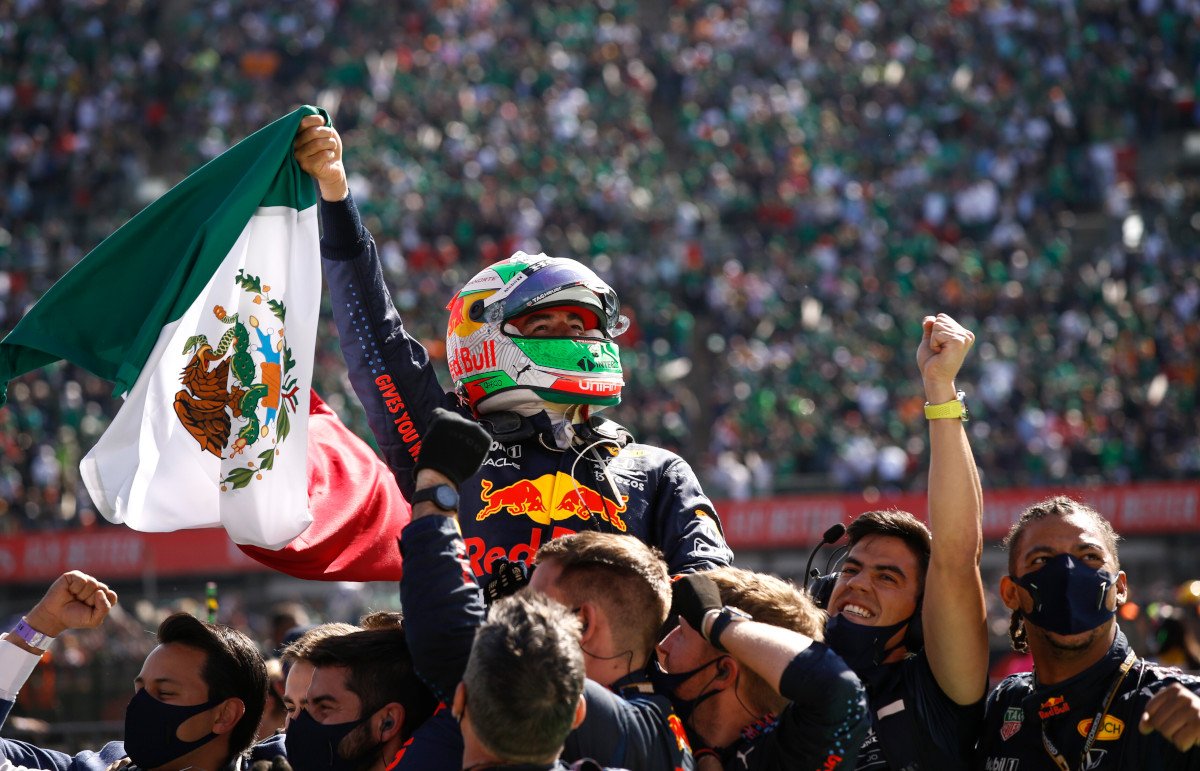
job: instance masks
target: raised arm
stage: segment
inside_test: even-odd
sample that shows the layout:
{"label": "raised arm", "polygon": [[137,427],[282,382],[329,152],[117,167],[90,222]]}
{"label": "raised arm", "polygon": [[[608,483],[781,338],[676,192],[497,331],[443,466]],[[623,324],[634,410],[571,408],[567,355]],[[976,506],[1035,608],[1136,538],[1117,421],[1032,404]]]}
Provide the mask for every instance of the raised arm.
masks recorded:
{"label": "raised arm", "polygon": [[426,349],[406,331],[385,280],[374,239],[363,224],[347,182],[340,135],[318,115],[302,119],[294,144],[294,155],[301,168],[315,179],[321,191],[322,262],[349,380],[364,409],[381,454],[395,476],[398,487],[406,497],[413,493],[412,473],[433,409],[455,402],[442,390]]}
{"label": "raised arm", "polygon": [[[985,605],[979,566],[982,549],[982,490],[976,466],[960,412],[951,405],[952,417],[929,418],[930,458],[928,489],[929,523],[932,534],[931,558],[926,578],[922,618],[926,652],[932,672],[943,691],[957,704],[968,705],[981,699],[986,691],[988,655]],[[955,379],[975,336],[945,313],[923,319],[923,336],[916,356],[929,406],[945,405],[956,400]]]}
{"label": "raised arm", "polygon": [[465,549],[456,519],[457,505],[443,509],[437,498],[421,500],[421,493],[446,485],[456,492],[459,484],[478,469],[492,440],[477,423],[445,410],[436,411],[417,463],[417,481],[411,522],[404,530],[400,541],[404,559],[404,573],[400,583],[401,602],[404,609],[406,634],[417,672],[443,702],[449,704],[465,670],[476,630],[483,622],[486,614],[473,574],[464,556]]}

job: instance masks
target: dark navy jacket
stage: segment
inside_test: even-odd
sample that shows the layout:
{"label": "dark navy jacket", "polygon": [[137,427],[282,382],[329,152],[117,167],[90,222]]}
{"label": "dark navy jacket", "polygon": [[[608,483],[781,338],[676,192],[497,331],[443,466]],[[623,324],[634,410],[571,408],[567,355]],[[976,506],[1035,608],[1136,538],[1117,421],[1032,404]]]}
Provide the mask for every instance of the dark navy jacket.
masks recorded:
{"label": "dark navy jacket", "polygon": [[[442,702],[449,703],[465,671],[476,629],[483,624],[486,613],[466,558],[457,524],[453,518],[436,515],[416,520],[404,529],[401,539],[405,569],[401,584],[401,604],[404,609],[406,637],[418,673]],[[636,674],[613,684],[622,694],[589,680],[585,684],[587,715],[582,725],[568,736],[562,757],[569,762],[589,757],[607,766],[664,771],[694,768],[683,733],[667,698],[639,692]],[[457,750],[459,760],[462,754],[461,735],[457,737],[458,744],[440,752],[418,744],[422,730],[445,743],[447,726],[433,722],[447,723],[449,710],[443,709],[417,731],[397,770],[440,767]]]}
{"label": "dark navy jacket", "polygon": [[844,770],[851,768],[868,729],[866,695],[858,679],[839,657],[822,643],[814,642],[810,647],[796,655],[781,676],[780,693],[791,701],[779,716],[766,715],[744,730],[738,742],[722,751],[723,767],[728,771],[789,771],[793,769],[810,769],[814,771]]}
{"label": "dark navy jacket", "polygon": [[[600,446],[596,457],[558,449],[549,418],[541,412],[527,422],[527,435],[520,438],[499,431],[486,418],[481,421],[495,439],[481,471],[460,485],[460,518],[468,563],[477,578],[491,572],[491,563],[499,557],[529,561],[541,544],[560,535],[590,529],[629,534],[662,550],[672,575],[728,565],[732,559],[715,512],[690,466],[678,455],[653,446],[617,441]],[[443,391],[426,349],[406,332],[384,280],[375,242],[360,220],[351,197],[341,202],[322,202],[322,256],[336,322],[351,383],[363,405],[380,450],[407,499],[414,489],[411,473],[434,409],[440,407],[468,414],[454,394]],[[604,464],[617,489],[613,491],[600,463]]]}
{"label": "dark navy jacket", "polygon": [[[1048,739],[1073,769],[1080,768],[1085,738],[1106,694],[1118,678],[1130,647],[1123,633],[1118,630],[1113,646],[1105,657],[1084,672],[1054,686],[1039,686],[1033,673],[1020,673],[1006,678],[988,697],[977,767],[1002,771],[1058,770],[1043,743],[1043,725]],[[1176,771],[1200,769],[1200,747],[1182,754],[1157,731],[1144,736],[1137,728],[1147,701],[1174,681],[1200,695],[1200,678],[1137,659],[1124,675],[1082,766],[1089,771],[1132,771],[1139,770]]]}
{"label": "dark navy jacket", "polygon": [[954,771],[971,768],[973,748],[981,730],[983,715],[983,698],[971,705],[959,705],[943,692],[933,674],[924,650],[901,661],[881,665],[868,672],[859,674],[867,688],[871,717],[871,729],[860,752],[856,768],[860,771]]}

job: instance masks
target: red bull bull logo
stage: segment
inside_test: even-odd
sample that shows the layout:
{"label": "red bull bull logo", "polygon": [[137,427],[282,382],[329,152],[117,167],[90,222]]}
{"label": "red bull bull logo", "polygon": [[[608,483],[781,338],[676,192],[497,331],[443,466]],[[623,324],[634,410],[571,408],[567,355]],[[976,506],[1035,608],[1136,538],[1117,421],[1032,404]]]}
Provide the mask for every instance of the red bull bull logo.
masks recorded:
{"label": "red bull bull logo", "polygon": [[595,516],[611,524],[620,532],[626,532],[627,526],[621,516],[627,509],[628,496],[622,496],[619,502],[607,498],[563,473],[546,474],[531,480],[519,480],[511,485],[495,489],[491,480],[482,480],[481,499],[484,504],[476,516],[477,521],[482,521],[493,515],[505,510],[512,516],[526,516],[538,523],[546,525],[573,517],[588,520]]}

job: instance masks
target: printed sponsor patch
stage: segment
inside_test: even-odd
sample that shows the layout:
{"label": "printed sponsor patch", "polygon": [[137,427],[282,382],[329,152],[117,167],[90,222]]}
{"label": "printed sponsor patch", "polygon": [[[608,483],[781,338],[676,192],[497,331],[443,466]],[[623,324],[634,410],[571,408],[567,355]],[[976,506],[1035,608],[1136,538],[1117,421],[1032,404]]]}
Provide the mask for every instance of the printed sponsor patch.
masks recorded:
{"label": "printed sponsor patch", "polygon": [[1068,713],[1071,710],[1069,704],[1063,696],[1049,698],[1039,706],[1038,714],[1040,718],[1044,720],[1059,715]]}
{"label": "printed sponsor patch", "polygon": [[[1102,724],[1096,735],[1096,740],[1103,741],[1110,741],[1119,739],[1124,731],[1125,725],[1121,719],[1105,714],[1102,719]],[[1078,722],[1077,729],[1081,736],[1086,737],[1092,726],[1092,717]]]}

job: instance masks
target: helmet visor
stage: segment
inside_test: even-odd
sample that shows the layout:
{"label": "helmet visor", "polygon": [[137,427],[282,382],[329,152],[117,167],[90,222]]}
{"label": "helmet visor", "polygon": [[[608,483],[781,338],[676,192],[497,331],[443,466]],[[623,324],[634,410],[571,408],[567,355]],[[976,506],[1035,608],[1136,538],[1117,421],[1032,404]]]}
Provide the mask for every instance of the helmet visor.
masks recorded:
{"label": "helmet visor", "polygon": [[586,305],[594,310],[606,336],[613,338],[625,332],[629,326],[629,320],[620,314],[620,304],[615,292],[589,269],[571,260],[552,260],[548,263],[513,278],[506,287],[496,292],[484,301],[484,320],[499,323],[524,315],[534,309],[559,306]]}

